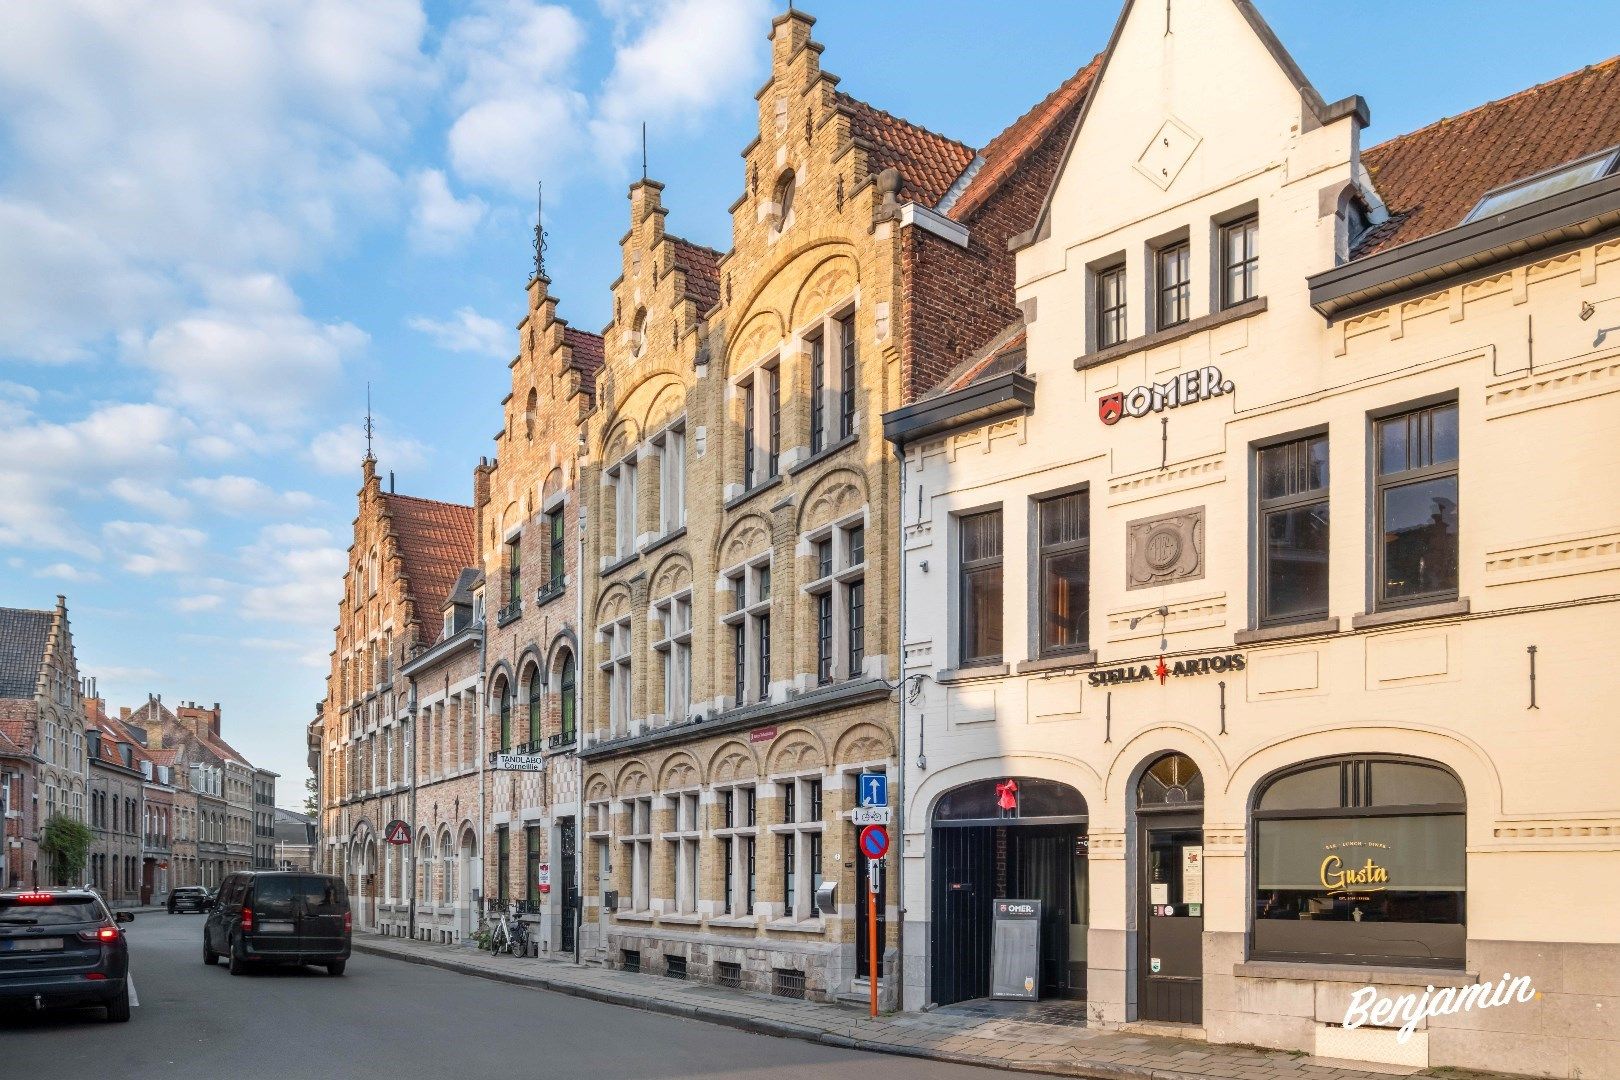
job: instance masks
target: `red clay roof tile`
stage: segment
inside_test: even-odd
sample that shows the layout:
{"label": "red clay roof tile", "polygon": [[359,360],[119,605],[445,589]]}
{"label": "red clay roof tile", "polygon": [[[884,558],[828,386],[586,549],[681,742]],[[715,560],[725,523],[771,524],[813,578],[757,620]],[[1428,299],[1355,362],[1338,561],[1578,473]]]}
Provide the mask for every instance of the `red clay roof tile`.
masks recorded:
{"label": "red clay roof tile", "polygon": [[426,645],[436,642],[442,629],[442,621],[438,616],[462,569],[475,561],[474,513],[472,507],[386,492],[383,496],[390,517],[404,567],[407,586]]}
{"label": "red clay roof tile", "polygon": [[594,397],[596,376],[603,363],[604,352],[602,336],[569,326],[564,330],[564,341],[572,351],[572,365],[580,373],[582,387],[587,395]]}
{"label": "red clay roof tile", "polygon": [[718,303],[720,296],[718,263],[722,256],[722,252],[673,236],[668,236],[676,251],[675,267],[685,272],[685,295],[695,303],[700,315],[705,314]]}
{"label": "red clay roof tile", "polygon": [[834,95],[839,104],[850,111],[853,137],[869,145],[873,175],[892,165],[901,175],[900,200],[920,202],[931,207],[937,204],[974,157],[974,150],[965,144],[928,130],[843,93]]}

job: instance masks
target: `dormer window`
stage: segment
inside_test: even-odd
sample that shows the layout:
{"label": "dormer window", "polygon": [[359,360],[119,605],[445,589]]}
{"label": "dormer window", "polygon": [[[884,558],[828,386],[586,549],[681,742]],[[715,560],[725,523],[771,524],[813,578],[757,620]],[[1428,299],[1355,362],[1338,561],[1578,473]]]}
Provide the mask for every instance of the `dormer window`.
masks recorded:
{"label": "dormer window", "polygon": [[1620,158],[1620,146],[1607,149],[1497,188],[1487,193],[1462,221],[1465,225],[1580,186],[1610,175]]}

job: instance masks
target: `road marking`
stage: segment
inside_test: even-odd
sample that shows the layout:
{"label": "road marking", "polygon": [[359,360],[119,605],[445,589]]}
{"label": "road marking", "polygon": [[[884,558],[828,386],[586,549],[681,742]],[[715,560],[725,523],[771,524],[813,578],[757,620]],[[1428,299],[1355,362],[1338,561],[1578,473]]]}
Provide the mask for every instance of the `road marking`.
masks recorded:
{"label": "road marking", "polygon": [[138,1007],[140,1003],[132,976],[126,976],[126,979],[131,1007]]}

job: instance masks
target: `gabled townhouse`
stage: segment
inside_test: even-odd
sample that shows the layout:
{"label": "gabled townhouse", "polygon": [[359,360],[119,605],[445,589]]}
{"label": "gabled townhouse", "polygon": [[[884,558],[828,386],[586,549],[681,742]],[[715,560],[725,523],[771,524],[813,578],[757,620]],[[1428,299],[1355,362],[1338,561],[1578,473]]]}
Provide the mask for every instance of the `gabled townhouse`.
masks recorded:
{"label": "gabled townhouse", "polygon": [[[929,389],[1016,316],[1008,238],[1030,228],[1093,73],[1088,65],[980,152],[848,96],[822,64],[809,15],[791,10],[772,23],[770,78],[758,93],[759,135],[743,152],[743,191],[732,207],[732,247],[722,255],[667,234],[661,184],[635,183],[595,406],[585,430],[587,696],[584,746],[586,915],[599,926],[594,957],[612,965],[792,996],[863,996],[870,987],[863,902],[867,871],[848,817],[861,771],[898,773],[900,656],[896,612],[901,474],[882,438],[881,415]],[[880,878],[881,994],[893,1003],[902,898],[884,873]]]}
{"label": "gabled townhouse", "polygon": [[88,761],[85,745],[85,695],[77,666],[65,597],[59,595],[53,610],[0,608],[0,800],[4,814],[0,819],[0,886],[15,884],[53,884],[51,868],[43,864],[39,850],[40,831],[57,812],[84,822],[88,785]]}
{"label": "gabled townhouse", "polygon": [[545,272],[538,223],[535,273],[526,286],[526,312],[517,325],[519,349],[510,363],[511,380],[493,457],[480,463],[474,476],[479,578],[469,586],[485,640],[476,658],[483,727],[475,749],[485,783],[476,810],[469,805],[455,829],[455,860],[481,859],[481,873],[472,877],[496,911],[516,911],[530,926],[531,939],[541,954],[576,953],[581,913],[578,852],[581,832],[578,759],[582,689],[581,548],[586,529],[581,496],[581,426],[592,405],[603,352],[602,337],[571,326],[560,315]]}
{"label": "gabled townhouse", "polygon": [[144,751],[133,734],[117,721],[106,715],[103,701],[91,696],[86,702],[86,732],[89,763],[89,822],[94,835],[85,878],[111,904],[131,905],[138,902],[142,869],[142,832],[146,811],[144,800]]}
{"label": "gabled townhouse", "polygon": [[[1341,1058],[1565,1077],[1614,1075],[1613,972],[1620,970],[1620,913],[1600,897],[1620,886],[1620,818],[1608,786],[1582,782],[1620,765],[1608,715],[1620,678],[1606,658],[1620,595],[1620,495],[1604,471],[1620,411],[1611,383],[1620,366],[1620,60],[1611,60],[1366,149],[1369,108],[1359,96],[1325,102],[1248,0],[1126,3],[1044,206],[1017,251],[1018,319],[922,399],[885,418],[918,493],[904,502],[903,672],[922,677],[905,771],[907,1009],[987,995],[993,900],[1040,902],[1040,996],[1078,998],[1091,1025],[1133,1025]],[[1478,1005],[1524,977],[1511,1005],[1421,1017],[1408,1037],[1363,994]]]}

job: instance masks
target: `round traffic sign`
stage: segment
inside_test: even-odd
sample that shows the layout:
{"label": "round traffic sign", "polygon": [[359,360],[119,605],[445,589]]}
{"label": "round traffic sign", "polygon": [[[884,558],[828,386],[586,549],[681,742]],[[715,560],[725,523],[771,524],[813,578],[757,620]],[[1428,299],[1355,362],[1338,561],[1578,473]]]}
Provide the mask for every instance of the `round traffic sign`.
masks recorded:
{"label": "round traffic sign", "polygon": [[859,835],[859,847],[864,855],[872,859],[882,859],[889,849],[889,839],[886,827],[874,824],[865,826]]}

